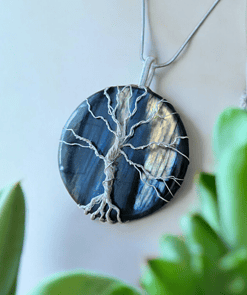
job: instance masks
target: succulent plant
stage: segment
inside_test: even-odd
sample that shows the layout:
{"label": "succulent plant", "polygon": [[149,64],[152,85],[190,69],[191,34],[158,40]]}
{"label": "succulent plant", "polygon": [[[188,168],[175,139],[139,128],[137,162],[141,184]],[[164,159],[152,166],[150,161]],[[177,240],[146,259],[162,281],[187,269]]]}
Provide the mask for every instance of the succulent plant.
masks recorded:
{"label": "succulent plant", "polygon": [[227,295],[234,294],[247,294],[247,192],[247,111],[231,108],[224,111],[220,116],[215,126],[214,135],[214,148],[217,162],[215,174],[201,173],[198,178],[197,183],[200,195],[201,206],[200,213],[191,213],[181,219],[183,237],[171,236],[163,236],[160,242],[162,257],[148,261],[148,265],[141,279],[142,286],[150,294],[223,294]]}

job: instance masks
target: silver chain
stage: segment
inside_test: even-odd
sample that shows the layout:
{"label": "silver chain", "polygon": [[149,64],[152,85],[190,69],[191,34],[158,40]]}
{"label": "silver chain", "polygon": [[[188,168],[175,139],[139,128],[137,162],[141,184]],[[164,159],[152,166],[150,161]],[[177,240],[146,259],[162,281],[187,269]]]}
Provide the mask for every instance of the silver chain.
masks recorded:
{"label": "silver chain", "polygon": [[[149,86],[150,83],[154,74],[154,69],[159,68],[165,67],[169,65],[175,61],[189,42],[193,37],[205,21],[217,5],[221,0],[216,0],[208,11],[202,19],[190,34],[179,49],[178,50],[173,57],[166,62],[161,64],[156,63],[154,57],[151,64],[150,63],[150,57],[145,58],[144,55],[145,36],[146,18],[146,1],[148,0],[142,0],[142,23],[141,44],[141,52],[140,56],[142,61],[145,65],[148,60],[148,71],[144,64],[144,66],[139,85],[145,85]],[[148,72],[151,71],[150,73]]]}

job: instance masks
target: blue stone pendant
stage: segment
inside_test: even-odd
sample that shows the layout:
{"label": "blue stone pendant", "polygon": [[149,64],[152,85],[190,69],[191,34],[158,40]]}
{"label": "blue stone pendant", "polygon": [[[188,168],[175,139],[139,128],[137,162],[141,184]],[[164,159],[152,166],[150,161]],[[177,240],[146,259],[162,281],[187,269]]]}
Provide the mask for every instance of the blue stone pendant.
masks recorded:
{"label": "blue stone pendant", "polygon": [[124,222],[138,219],[153,213],[170,201],[183,182],[189,162],[189,155],[188,138],[180,117],[169,102],[153,92],[147,87],[130,85],[126,86],[110,87],[98,92],[87,99],[75,110],[67,122],[62,132],[59,149],[59,167],[62,179],[69,193],[78,205],[86,214],[90,213],[92,219],[99,218],[100,221],[117,222]]}

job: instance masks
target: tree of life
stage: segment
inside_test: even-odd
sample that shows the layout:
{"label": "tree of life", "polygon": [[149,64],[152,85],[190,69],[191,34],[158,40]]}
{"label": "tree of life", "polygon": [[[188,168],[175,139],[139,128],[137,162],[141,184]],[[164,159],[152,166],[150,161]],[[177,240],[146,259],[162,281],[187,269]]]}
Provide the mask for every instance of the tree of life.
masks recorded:
{"label": "tree of life", "polygon": [[[117,171],[119,158],[123,157],[127,164],[138,172],[140,181],[146,186],[152,189],[154,194],[165,202],[169,201],[163,195],[153,181],[155,181],[163,184],[166,191],[173,198],[173,193],[167,182],[175,182],[179,187],[184,179],[164,172],[160,173],[153,173],[150,165],[136,162],[128,156],[126,150],[130,149],[133,151],[145,151],[149,155],[156,155],[161,153],[166,162],[166,166],[178,156],[182,157],[187,163],[186,168],[189,162],[188,155],[179,149],[181,141],[188,141],[187,135],[176,132],[176,127],[170,132],[171,134],[161,140],[156,140],[157,136],[157,130],[162,130],[163,127],[158,129],[157,126],[166,126],[166,121],[176,117],[176,111],[172,112],[167,107],[168,102],[164,99],[150,98],[147,87],[139,87],[139,95],[133,95],[133,89],[138,88],[131,85],[122,87],[116,87],[117,90],[114,99],[109,93],[109,88],[104,89],[103,95],[110,120],[103,116],[96,114],[90,102],[90,98],[86,100],[86,104],[88,113],[94,120],[102,120],[109,133],[113,134],[113,139],[107,152],[103,154],[94,142],[88,138],[83,133],[79,134],[72,128],[65,128],[64,132],[69,133],[76,140],[69,142],[61,139],[61,143],[72,148],[89,149],[94,152],[94,156],[101,160],[104,165],[104,179],[101,184],[103,188],[103,193],[93,196],[88,204],[79,206],[84,209],[85,214],[91,214],[91,219],[99,218],[100,221],[114,222],[110,215],[112,210],[116,212],[116,218],[118,222],[122,222],[121,215],[121,211],[112,199],[113,187]],[[148,127],[150,131],[155,130],[152,134],[146,138],[150,141],[140,145],[135,145],[133,139],[136,135],[136,130],[144,127]],[[145,118],[136,122],[132,119],[137,115],[140,102],[148,98],[148,100]],[[147,164],[151,158],[147,156]]]}

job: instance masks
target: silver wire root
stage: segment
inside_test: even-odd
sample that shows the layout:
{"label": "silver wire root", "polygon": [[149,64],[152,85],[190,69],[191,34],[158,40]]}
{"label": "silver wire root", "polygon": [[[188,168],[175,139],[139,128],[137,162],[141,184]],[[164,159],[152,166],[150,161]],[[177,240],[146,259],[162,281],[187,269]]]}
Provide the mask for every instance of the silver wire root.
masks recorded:
{"label": "silver wire root", "polygon": [[110,223],[112,223],[112,221],[110,217],[110,214],[112,210],[115,210],[117,214],[117,220],[120,224],[122,222],[120,216],[120,211],[118,207],[112,204],[112,202],[106,198],[104,194],[102,194],[98,196],[93,198],[89,204],[85,205],[80,205],[79,207],[85,210],[84,211],[84,212],[86,215],[90,213],[94,206],[94,205],[99,204],[100,204],[98,208],[95,212],[91,213],[91,219],[93,220],[99,216],[99,221],[105,222],[106,221]]}

